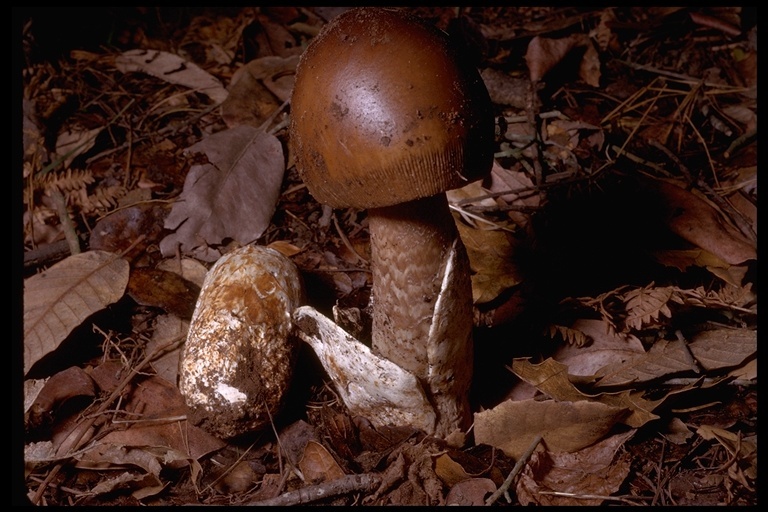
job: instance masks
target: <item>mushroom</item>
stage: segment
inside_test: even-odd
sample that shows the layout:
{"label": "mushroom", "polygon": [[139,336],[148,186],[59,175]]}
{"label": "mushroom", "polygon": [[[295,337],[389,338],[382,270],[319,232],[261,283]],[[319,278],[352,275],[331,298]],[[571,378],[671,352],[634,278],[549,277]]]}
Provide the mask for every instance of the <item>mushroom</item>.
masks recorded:
{"label": "mushroom", "polygon": [[190,420],[205,430],[223,438],[230,438],[268,426],[281,409],[291,382],[300,343],[292,331],[292,313],[303,300],[303,286],[301,276],[294,263],[276,250],[267,247],[247,245],[234,250],[221,257],[207,273],[191,320],[187,338],[181,353],[179,367],[179,389],[190,411]]}
{"label": "mushroom", "polygon": [[372,352],[415,376],[437,416],[432,433],[445,436],[457,429],[467,429],[471,420],[468,397],[473,368],[471,287],[469,261],[449,208],[445,192],[484,177],[490,170],[493,158],[494,119],[489,95],[476,68],[465,60],[443,32],[402,11],[380,8],[356,8],[341,14],[324,27],[303,53],[297,68],[291,104],[290,140],[298,171],[315,199],[332,207],[367,209],[371,241],[372,299]]}

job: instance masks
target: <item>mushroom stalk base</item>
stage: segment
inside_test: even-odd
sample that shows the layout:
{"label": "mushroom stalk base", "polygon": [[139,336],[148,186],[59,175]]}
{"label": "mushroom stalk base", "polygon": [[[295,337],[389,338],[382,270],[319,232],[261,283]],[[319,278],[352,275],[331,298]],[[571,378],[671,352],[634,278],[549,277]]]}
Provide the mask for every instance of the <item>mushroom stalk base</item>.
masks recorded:
{"label": "mushroom stalk base", "polygon": [[391,208],[377,208],[369,212],[372,246],[373,298],[373,348],[368,348],[329,319],[308,306],[299,307],[292,316],[300,338],[311,345],[350,412],[368,418],[375,426],[408,425],[445,439],[456,439],[454,435],[466,431],[472,421],[468,398],[473,366],[471,282],[468,258],[449,210],[446,197],[441,195]]}
{"label": "mushroom stalk base", "polygon": [[422,384],[428,399],[437,413],[436,433],[445,436],[457,428],[464,430],[469,426],[471,419],[468,397],[473,368],[472,319],[472,296],[469,261],[448,206],[445,193],[393,206],[369,210],[369,225],[371,234],[373,287],[372,292],[373,319],[372,334],[372,349],[374,353],[394,363],[416,376]]}

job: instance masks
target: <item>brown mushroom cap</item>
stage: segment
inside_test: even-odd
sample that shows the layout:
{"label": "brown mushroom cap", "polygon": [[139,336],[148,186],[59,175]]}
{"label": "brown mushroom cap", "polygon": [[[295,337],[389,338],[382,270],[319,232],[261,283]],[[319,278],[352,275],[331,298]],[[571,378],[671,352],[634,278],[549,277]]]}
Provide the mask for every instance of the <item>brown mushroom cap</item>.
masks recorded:
{"label": "brown mushroom cap", "polygon": [[297,70],[291,105],[291,142],[300,174],[315,198],[333,207],[373,208],[392,205],[437,194],[482,178],[492,168],[494,121],[489,96],[476,68],[463,62],[449,43],[446,34],[403,12],[378,8],[357,8],[339,15],[318,34],[301,57]]}

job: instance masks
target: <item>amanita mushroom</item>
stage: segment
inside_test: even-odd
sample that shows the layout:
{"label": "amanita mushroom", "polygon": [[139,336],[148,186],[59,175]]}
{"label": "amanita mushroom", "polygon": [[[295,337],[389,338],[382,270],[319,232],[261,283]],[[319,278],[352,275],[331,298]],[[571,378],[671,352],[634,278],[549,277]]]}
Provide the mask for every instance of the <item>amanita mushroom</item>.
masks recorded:
{"label": "amanita mushroom", "polygon": [[283,399],[289,388],[298,352],[299,341],[293,336],[291,315],[303,300],[302,280],[298,270],[291,260],[271,248],[249,245],[234,250],[221,257],[206,275],[191,321],[186,341],[182,350],[179,367],[179,389],[191,411],[190,420],[209,432],[224,438],[229,438],[268,426],[283,406]]}
{"label": "amanita mushroom", "polygon": [[476,68],[462,58],[445,33],[402,11],[379,8],[358,8],[343,13],[326,25],[302,55],[297,69],[291,105],[290,138],[298,170],[313,196],[320,202],[338,208],[368,209],[371,249],[373,323],[372,352],[416,376],[436,414],[435,434],[446,435],[458,428],[466,428],[470,420],[468,396],[473,364],[471,283],[467,256],[448,206],[445,192],[486,176],[492,165],[494,124],[490,98]]}

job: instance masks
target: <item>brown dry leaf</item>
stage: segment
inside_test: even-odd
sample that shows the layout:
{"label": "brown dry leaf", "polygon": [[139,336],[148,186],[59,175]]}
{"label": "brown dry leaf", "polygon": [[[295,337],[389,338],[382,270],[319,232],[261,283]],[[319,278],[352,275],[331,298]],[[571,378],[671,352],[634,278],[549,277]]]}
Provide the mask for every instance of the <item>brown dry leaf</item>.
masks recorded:
{"label": "brown dry leaf", "polygon": [[530,81],[520,78],[514,77],[505,72],[488,67],[482,70],[481,76],[485,84],[492,102],[499,105],[508,105],[518,109],[524,109],[529,101],[529,97],[531,93]]}
{"label": "brown dry leaf", "polygon": [[454,461],[446,452],[435,459],[435,466],[434,470],[436,474],[447,486],[451,487],[458,483],[471,477],[460,464]]}
{"label": "brown dry leaf", "polygon": [[[523,471],[516,487],[517,498],[522,505],[598,506],[603,503],[604,499],[584,496],[608,496],[618,491],[631,470],[631,460],[627,453],[617,454],[626,441],[634,435],[634,430],[616,435],[574,453],[535,452]],[[543,493],[542,491],[568,493],[574,496],[560,496]]]}
{"label": "brown dry leaf", "polygon": [[619,364],[631,358],[641,354],[645,354],[645,350],[638,338],[632,335],[619,334],[614,330],[603,320],[585,319],[578,319],[570,327],[579,331],[590,337],[591,341],[587,346],[579,347],[569,344],[561,345],[552,358],[567,366],[569,375],[588,377],[594,375],[600,368],[612,364]]}
{"label": "brown dry leaf", "polygon": [[477,444],[486,444],[501,449],[507,456],[517,459],[521,457],[537,435],[541,435],[548,450],[572,452],[577,451],[598,441],[607,435],[615,425],[626,416],[627,409],[584,400],[575,402],[539,401],[531,399],[520,401],[505,401],[491,409],[474,414],[475,440]]}
{"label": "brown dry leaf", "polygon": [[259,127],[278,108],[280,104],[288,99],[292,91],[296,65],[299,57],[296,55],[288,57],[266,56],[251,61],[237,71],[232,78],[229,95],[221,106],[221,116],[229,128],[243,124]]}
{"label": "brown dry leaf", "polygon": [[473,273],[471,277],[474,303],[480,304],[492,301],[504,291],[520,283],[519,272],[513,260],[514,250],[513,238],[505,231],[474,229],[457,222],[461,238],[465,245],[469,256],[471,269]]}
{"label": "brown dry leaf", "polygon": [[[93,228],[89,240],[89,246],[91,250],[101,250],[119,253],[131,248],[130,252],[123,255],[129,260],[145,252],[149,246],[158,243],[163,233],[163,221],[168,211],[167,206],[151,203],[143,203],[111,212],[99,220]],[[136,243],[139,236],[145,236],[140,242]]]}
{"label": "brown dry leaf", "polygon": [[525,58],[529,72],[529,77],[532,82],[537,82],[543,79],[545,75],[565,58],[575,45],[577,38],[573,36],[557,39],[536,36],[531,39],[528,45]]}
{"label": "brown dry leaf", "polygon": [[484,478],[470,478],[454,485],[450,490],[446,498],[446,505],[471,506],[484,506],[487,495],[495,492],[496,486],[492,479]]}
{"label": "brown dry leaf", "polygon": [[326,481],[331,481],[345,476],[344,471],[324,446],[317,442],[309,440],[306,446],[302,457],[298,465],[308,483],[318,483]]}
{"label": "brown dry leaf", "polygon": [[222,103],[227,97],[228,93],[219,80],[197,65],[174,54],[162,51],[145,49],[135,49],[124,52],[115,59],[116,68],[123,73],[134,72],[142,72],[171,83],[187,87],[206,95],[217,104]]}
{"label": "brown dry leaf", "polygon": [[35,428],[47,421],[51,421],[57,408],[66,400],[79,396],[95,396],[96,390],[92,379],[83,369],[76,367],[70,367],[50,377],[34,399],[33,403],[25,412],[25,426],[29,428]]}
{"label": "brown dry leaf", "polygon": [[159,247],[166,258],[176,254],[177,245],[181,244],[181,251],[204,261],[214,261],[222,255],[215,246],[230,238],[241,244],[251,243],[261,236],[270,223],[279,195],[285,167],[284,163],[282,145],[277,138],[253,127],[243,125],[208,136],[188,149],[187,153],[200,153],[206,157],[209,163],[193,165],[187,175],[183,190],[165,222],[165,228],[176,231],[162,240]]}
{"label": "brown dry leaf", "polygon": [[121,456],[130,457],[130,464],[137,464],[138,460],[144,461],[142,467],[151,472],[159,465],[176,468],[188,466],[201,457],[224,446],[224,442],[201,429],[189,423],[186,419],[187,408],[176,386],[156,375],[143,380],[133,390],[125,406],[126,415],[124,417],[127,427],[123,430],[114,430],[106,434],[95,447],[102,447],[95,451],[90,449],[79,457],[81,467],[110,467],[115,464],[120,464]]}
{"label": "brown dry leaf", "polygon": [[566,401],[580,401],[587,400],[626,410],[628,414],[619,420],[632,427],[640,427],[649,421],[659,418],[651,412],[659,405],[660,400],[653,401],[642,398],[642,393],[637,393],[630,391],[624,391],[617,393],[606,393],[594,395],[586,395],[574,386],[568,375],[568,367],[550,358],[537,365],[533,365],[526,359],[514,359],[511,370],[522,379],[555,400]]}
{"label": "brown dry leaf", "polygon": [[706,440],[716,440],[727,450],[731,457],[736,458],[736,463],[729,465],[729,475],[730,477],[747,485],[750,483],[744,481],[744,476],[751,481],[757,480],[757,445],[756,438],[752,440],[748,439],[743,439],[740,432],[736,433],[711,425],[703,425],[698,428],[696,433]]}
{"label": "brown dry leaf", "polygon": [[129,276],[129,265],[127,261],[111,253],[102,251],[90,251],[68,257],[41,273],[26,279],[24,285],[24,374],[45,355],[55,350],[73,329],[82,323],[87,317],[120,299],[124,294]]}
{"label": "brown dry leaf", "polygon": [[756,246],[747,240],[734,228],[725,222],[719,212],[705,201],[694,194],[672,183],[655,181],[646,181],[648,189],[658,196],[663,217],[672,231],[685,240],[715,255],[730,265],[738,265],[757,258]]}
{"label": "brown dry leaf", "polygon": [[135,489],[132,494],[136,499],[140,499],[157,494],[165,488],[158,476],[150,473],[146,473],[138,475],[126,472],[111,478],[101,481],[89,491],[95,495],[111,493],[117,490],[130,490]]}
{"label": "brown dry leaf", "polygon": [[757,331],[748,329],[714,329],[716,330],[705,331],[695,335],[689,345],[689,349],[698,362],[707,371],[738,366],[757,353]]}
{"label": "brown dry leaf", "polygon": [[696,363],[684,341],[676,339],[671,341],[662,339],[655,342],[646,354],[638,355],[622,363],[607,366],[600,369],[596,374],[600,379],[597,386],[611,386],[636,384],[660,378],[668,375],[685,372],[698,372]]}
{"label": "brown dry leaf", "polygon": [[190,320],[198,297],[200,293],[200,287],[174,272],[141,267],[132,269],[128,285],[128,294],[140,305],[163,308],[167,312],[185,320]]}
{"label": "brown dry leaf", "polygon": [[592,86],[599,87],[600,73],[600,64],[597,52],[588,36],[584,34],[574,34],[564,38],[555,39],[538,36],[533,37],[528,46],[525,57],[531,81],[537,82],[543,79],[546,74],[559,64],[576,48],[584,48],[584,53],[580,62],[579,74],[581,79]]}

